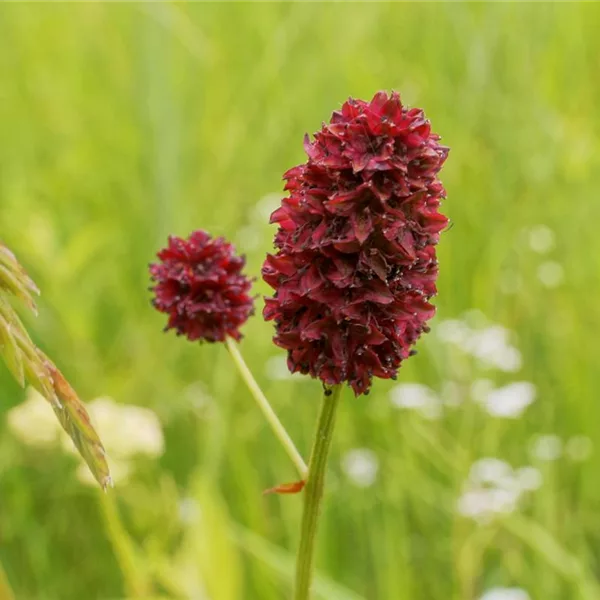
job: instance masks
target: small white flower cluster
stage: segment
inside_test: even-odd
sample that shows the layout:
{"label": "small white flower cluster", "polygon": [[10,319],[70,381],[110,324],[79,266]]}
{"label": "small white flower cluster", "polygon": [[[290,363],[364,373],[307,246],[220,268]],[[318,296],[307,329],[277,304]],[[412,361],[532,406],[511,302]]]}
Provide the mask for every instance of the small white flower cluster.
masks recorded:
{"label": "small white flower cluster", "polygon": [[527,234],[530,248],[535,252],[541,254],[546,254],[554,248],[555,244],[555,235],[552,229],[545,225],[542,224],[531,227],[527,232]]}
{"label": "small white flower cluster", "polygon": [[563,282],[564,276],[564,270],[561,264],[555,261],[546,261],[538,266],[537,273],[538,278],[543,285],[548,288],[556,288]]}
{"label": "small white flower cluster", "polygon": [[[531,382],[514,382],[502,387],[494,388],[493,382],[488,379],[477,379],[471,386],[471,396],[490,416],[500,418],[518,418],[535,399],[536,389]],[[454,407],[462,404],[461,388],[454,382],[445,382],[441,397],[433,390],[426,385],[415,383],[405,383],[394,386],[390,391],[390,398],[392,405],[398,408],[414,410],[419,413],[425,418],[433,420],[442,417],[444,405]]]}
{"label": "small white flower cluster", "polygon": [[348,451],[343,457],[341,462],[342,470],[351,482],[358,487],[366,488],[371,486],[375,483],[379,469],[379,461],[375,452],[366,448],[358,448]]}
{"label": "small white flower cluster", "polygon": [[58,444],[62,435],[68,440],[56,418],[50,405],[34,388],[28,388],[25,401],[10,410],[7,415],[7,422],[9,430],[22,442],[28,446],[44,448]]}
{"label": "small white flower cluster", "polygon": [[493,382],[488,379],[479,379],[474,381],[471,387],[471,397],[491,416],[501,418],[516,418],[520,417],[526,408],[535,400],[536,392],[536,388],[532,383],[523,381],[514,382],[498,388],[494,388]]}
{"label": "small white flower cluster", "polygon": [[543,462],[550,462],[558,460],[564,453],[572,462],[582,462],[588,460],[593,452],[593,442],[588,436],[578,435],[569,438],[564,444],[562,439],[554,434],[536,435],[532,440],[530,447],[530,456],[534,459]]}
{"label": "small white flower cluster", "polygon": [[457,510],[462,516],[473,519],[479,523],[486,523],[492,521],[496,516],[512,513],[525,493],[538,489],[542,483],[542,475],[536,468],[529,466],[513,469],[508,463],[496,458],[483,458],[474,463],[470,470],[469,475],[457,504]]}
{"label": "small white flower cluster", "polygon": [[[545,225],[537,225],[530,228],[526,233],[529,243],[530,248],[535,252],[542,255],[550,252],[555,247],[555,235],[552,229]],[[548,288],[553,288],[557,287],[563,282],[564,276],[564,270],[561,264],[555,261],[548,260],[541,263],[537,270],[537,276],[542,285]]]}
{"label": "small white flower cluster", "polygon": [[420,413],[424,417],[430,419],[438,419],[442,414],[443,406],[442,401],[438,395],[431,389],[425,385],[416,383],[404,383],[397,385],[391,389],[390,394],[391,403],[397,408],[414,410]]}
{"label": "small white flower cluster", "polygon": [[[554,231],[544,224],[540,224],[522,230],[519,240],[519,248],[528,245],[531,250],[537,254],[542,255],[546,255],[554,249],[556,237]],[[550,289],[560,286],[564,280],[564,269],[562,265],[554,260],[545,260],[537,266],[537,278],[543,286]],[[519,292],[523,287],[524,277],[515,270],[507,270],[502,273],[500,281],[500,288],[503,293],[508,294],[514,294]]]}
{"label": "small white flower cluster", "polygon": [[292,379],[294,380],[303,379],[302,377],[297,374],[291,374],[287,365],[287,360],[285,355],[277,355],[269,358],[265,364],[265,374],[270,380],[277,381],[284,381]]}
{"label": "small white flower cluster", "polygon": [[[486,370],[495,369],[509,373],[517,372],[522,367],[522,357],[520,352],[510,341],[511,334],[509,330],[497,324],[490,323],[481,312],[473,310],[465,313],[461,319],[451,319],[440,322],[436,328],[437,336],[442,342],[453,345],[452,352],[457,349],[476,359],[478,365]],[[481,406],[490,416],[500,418],[518,418],[536,398],[536,387],[529,381],[515,381],[501,387],[496,387],[490,378],[478,378],[471,385],[471,398]],[[463,396],[469,396],[456,382],[446,382],[443,387],[444,405],[456,406],[462,403]]]}
{"label": "small white flower cluster", "polygon": [[178,516],[181,523],[189,525],[199,522],[202,515],[199,503],[194,497],[183,497],[178,504]]}
{"label": "small white flower cluster", "polygon": [[[125,480],[130,474],[133,457],[138,456],[159,457],[164,451],[164,440],[161,424],[155,413],[149,409],[137,406],[120,404],[109,398],[99,398],[85,405],[106,449],[113,479],[117,482]],[[25,401],[9,411],[7,418],[9,429],[21,442],[34,447],[61,446],[64,450],[77,454],[72,442],[63,431],[47,401],[36,391],[30,387]],[[86,466],[82,462],[77,471],[79,479],[85,483],[95,484],[93,477]]]}
{"label": "small white flower cluster", "polygon": [[531,600],[530,596],[524,589],[513,587],[509,588],[501,587],[493,588],[488,590],[481,596],[479,600]]}
{"label": "small white flower cluster", "polygon": [[505,372],[516,372],[522,367],[522,357],[518,349],[509,343],[510,331],[502,326],[495,324],[488,325],[482,328],[474,328],[465,320],[453,319],[440,322],[435,329],[440,340],[455,345],[464,352],[474,357],[484,368],[495,368]]}

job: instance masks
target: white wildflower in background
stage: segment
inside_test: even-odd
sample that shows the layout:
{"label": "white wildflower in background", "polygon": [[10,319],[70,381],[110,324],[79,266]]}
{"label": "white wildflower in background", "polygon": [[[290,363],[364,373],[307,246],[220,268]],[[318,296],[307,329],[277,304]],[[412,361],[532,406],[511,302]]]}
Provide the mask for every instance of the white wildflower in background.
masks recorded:
{"label": "white wildflower in background", "polygon": [[537,273],[538,278],[543,285],[548,288],[556,288],[561,284],[564,278],[564,269],[559,263],[552,261],[543,262],[538,268]]}
{"label": "white wildflower in background", "polygon": [[565,453],[571,461],[582,462],[589,459],[593,452],[593,442],[588,436],[578,435],[571,438],[566,442],[565,449]]}
{"label": "white wildflower in background", "polygon": [[[164,440],[161,425],[155,413],[149,409],[136,406],[119,404],[109,398],[99,398],[85,405],[93,423],[104,442],[111,470],[112,479],[117,483],[126,480],[131,471],[130,459],[138,454],[155,458],[164,452]],[[10,410],[7,416],[8,427],[19,440],[28,445],[40,447],[60,447],[75,455],[79,456],[72,441],[62,429],[48,402],[33,388],[29,388],[24,402]],[[97,485],[88,468],[82,462],[77,470],[77,476],[84,484]]]}
{"label": "white wildflower in background", "polygon": [[416,383],[404,383],[395,386],[390,391],[390,397],[392,404],[398,408],[415,410],[425,417],[431,419],[436,419],[440,417],[442,413],[442,401],[434,391],[425,385]]}
{"label": "white wildflower in background", "polygon": [[513,587],[510,588],[498,587],[496,588],[492,588],[486,591],[478,600],[531,600],[530,596],[524,589]]}
{"label": "white wildflower in background", "polygon": [[260,246],[261,238],[261,230],[253,225],[246,225],[238,230],[234,237],[237,246],[243,248],[246,252],[254,250]]}
{"label": "white wildflower in background", "polygon": [[508,463],[496,458],[484,458],[475,462],[471,467],[468,478],[463,487],[463,492],[457,503],[457,511],[463,516],[474,520],[480,523],[490,522],[496,516],[513,512],[517,508],[518,504],[524,493],[538,488],[541,484],[541,473],[531,467],[524,467],[515,471]]}
{"label": "white wildflower in background", "polygon": [[533,458],[542,461],[549,462],[557,460],[562,455],[563,445],[562,440],[556,435],[552,434],[536,436],[531,445],[530,452]]}
{"label": "white wildflower in background", "polygon": [[7,423],[10,430],[20,441],[27,445],[38,447],[51,446],[56,444],[63,431],[48,401],[33,388],[28,388],[25,401],[9,410],[7,416]]}
{"label": "white wildflower in background", "polygon": [[529,240],[529,244],[532,250],[540,254],[544,254],[547,253],[553,249],[555,245],[555,234],[547,225],[538,225],[530,228],[528,235]]}
{"label": "white wildflower in background", "polygon": [[200,506],[197,500],[190,497],[180,499],[178,506],[178,514],[180,522],[189,525],[198,522],[201,517],[201,511]]}
{"label": "white wildflower in background", "polygon": [[379,461],[376,454],[372,450],[364,448],[359,448],[348,451],[342,459],[341,463],[342,469],[350,481],[359,487],[368,487],[374,484],[376,480],[379,468]]}
{"label": "white wildflower in background", "polygon": [[253,211],[253,219],[260,224],[269,223],[271,214],[281,205],[282,193],[278,192],[273,192],[262,197],[256,204]]}
{"label": "white wildflower in background", "polygon": [[511,466],[507,463],[497,458],[482,458],[473,464],[470,469],[469,478],[471,482],[489,484],[494,484],[505,485],[509,479],[512,486],[512,477],[513,471]]}
{"label": "white wildflower in background", "polygon": [[120,404],[107,397],[103,397],[90,402],[87,406],[92,419],[104,441],[109,455],[115,458],[129,458],[136,455],[143,455],[155,458],[163,454],[164,450],[164,440],[161,424],[156,414],[150,409],[133,405]]}
{"label": "white wildflower in background", "polygon": [[[521,352],[509,342],[510,331],[499,325],[486,325],[485,317],[477,311],[470,311],[464,315],[466,320],[453,319],[442,321],[436,328],[438,338],[445,342],[456,345],[463,351],[477,359],[483,366],[497,369],[507,372],[516,372],[521,368],[522,364]],[[475,329],[468,323],[475,323]]]}
{"label": "white wildflower in background", "polygon": [[[88,411],[95,426],[103,439],[107,453],[113,479],[117,484],[126,481],[132,471],[132,459],[137,456],[146,456],[155,459],[164,453],[164,440],[161,424],[156,414],[150,409],[133,405],[120,404],[107,397],[101,397],[87,404]],[[91,479],[83,469],[78,469],[77,474],[80,481],[85,484],[92,483]],[[64,448],[70,451],[75,452],[71,440],[64,438]]]}
{"label": "white wildflower in background", "polygon": [[536,388],[531,382],[514,382],[496,389],[492,389],[487,392],[479,402],[488,413],[494,417],[511,418],[516,418],[520,417],[526,408],[534,401],[536,393]]}
{"label": "white wildflower in background", "polygon": [[203,415],[214,406],[214,399],[207,391],[203,383],[199,382],[195,382],[187,387],[184,392],[184,394],[187,404],[200,414]]}
{"label": "white wildflower in background", "polygon": [[269,358],[265,363],[265,375],[270,379],[274,381],[283,381],[291,379],[297,379],[299,375],[290,373],[287,363],[286,355],[277,355]]}
{"label": "white wildflower in background", "polygon": [[462,516],[470,518],[478,522],[483,523],[491,521],[495,515],[508,514],[515,510],[519,496],[518,490],[512,489],[493,488],[487,489],[482,488],[480,489],[469,489],[463,493],[458,502],[458,511]]}
{"label": "white wildflower in background", "polygon": [[435,330],[439,339],[445,342],[452,343],[461,346],[466,343],[471,333],[470,327],[463,321],[457,319],[443,320],[439,323]]}
{"label": "white wildflower in background", "polygon": [[530,466],[526,466],[520,468],[515,471],[516,478],[519,486],[522,490],[529,491],[534,491],[540,488],[543,482],[543,477],[541,473],[537,468]]}
{"label": "white wildflower in background", "polygon": [[463,345],[463,349],[487,366],[494,367],[507,372],[514,372],[520,369],[522,361],[520,352],[509,343],[509,331],[503,327],[496,324],[481,330],[471,332],[471,334]]}

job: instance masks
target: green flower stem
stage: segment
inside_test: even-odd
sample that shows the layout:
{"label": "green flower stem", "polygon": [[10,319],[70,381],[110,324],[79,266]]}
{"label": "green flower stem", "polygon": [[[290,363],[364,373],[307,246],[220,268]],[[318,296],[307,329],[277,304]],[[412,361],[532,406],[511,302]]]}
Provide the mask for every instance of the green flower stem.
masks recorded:
{"label": "green flower stem", "polygon": [[228,337],[225,343],[230,355],[242,378],[266,419],[271,428],[281,444],[294,464],[302,480],[305,480],[308,474],[308,468],[289,435],[272,408],[264,394],[260,388],[246,364],[239,350],[235,341]]}
{"label": "green flower stem", "polygon": [[342,386],[338,385],[326,390],[323,399],[310,460],[308,479],[305,489],[304,507],[301,530],[301,537],[296,566],[296,584],[294,596],[294,600],[308,600],[310,596],[318,519],[320,514],[324,485],[326,465],[333,434],[336,412],[341,394]]}

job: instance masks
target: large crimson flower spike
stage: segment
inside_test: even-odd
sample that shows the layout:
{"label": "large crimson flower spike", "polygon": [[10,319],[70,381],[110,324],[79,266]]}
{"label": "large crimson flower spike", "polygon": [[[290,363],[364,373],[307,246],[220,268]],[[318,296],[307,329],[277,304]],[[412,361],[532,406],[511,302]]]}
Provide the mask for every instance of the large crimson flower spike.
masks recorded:
{"label": "large crimson flower spike", "polygon": [[448,147],[442,146],[421,109],[404,107],[397,93],[378,92],[370,102],[349,99],[315,135],[312,143],[306,135],[304,146],[308,160],[284,173],[288,195],[270,219],[279,226],[275,239],[276,254],[268,255],[262,269],[263,278],[275,291],[273,298],[267,298],[263,317],[276,323],[275,344],[287,350],[289,371],[309,374],[329,386],[347,382],[357,395],[368,393],[373,377],[395,378],[400,365],[435,313],[430,298],[436,294],[437,264],[435,246],[449,220],[437,210],[446,193],[437,175],[448,155]]}

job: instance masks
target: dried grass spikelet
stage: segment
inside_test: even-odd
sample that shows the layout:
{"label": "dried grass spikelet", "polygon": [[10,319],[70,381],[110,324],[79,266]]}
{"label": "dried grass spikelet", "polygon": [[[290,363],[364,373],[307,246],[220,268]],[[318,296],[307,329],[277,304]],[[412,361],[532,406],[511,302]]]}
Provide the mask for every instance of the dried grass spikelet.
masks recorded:
{"label": "dried grass spikelet", "polygon": [[11,373],[22,387],[28,382],[50,403],[61,425],[73,442],[97,481],[104,489],[112,483],[103,445],[91,422],[84,405],[66,379],[54,364],[32,341],[9,299],[12,295],[23,303],[37,316],[37,308],[32,296],[39,294],[39,290],[7,247],[0,243],[0,353]]}

